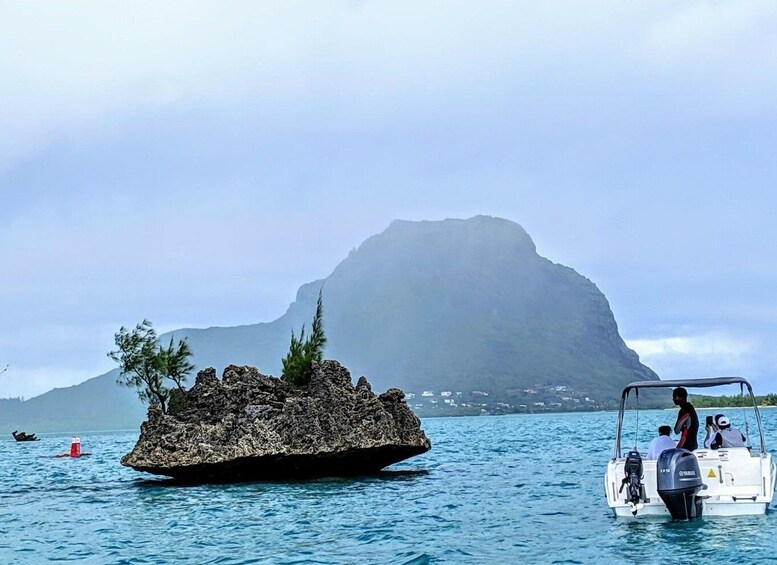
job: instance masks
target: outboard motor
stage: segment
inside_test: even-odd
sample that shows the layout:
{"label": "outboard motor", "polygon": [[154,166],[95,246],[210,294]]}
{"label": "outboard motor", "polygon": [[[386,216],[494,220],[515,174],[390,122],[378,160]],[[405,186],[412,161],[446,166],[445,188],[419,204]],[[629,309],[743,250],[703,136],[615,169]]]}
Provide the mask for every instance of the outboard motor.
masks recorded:
{"label": "outboard motor", "polygon": [[697,459],[690,451],[680,448],[666,449],[661,453],[657,462],[657,492],[667,507],[673,519],[680,520],[688,520],[702,517],[702,499],[698,496],[699,490],[707,489],[702,480],[700,469]]}
{"label": "outboard motor", "polygon": [[638,510],[642,507],[641,500],[642,491],[643,465],[640,453],[635,449],[628,453],[624,466],[625,479],[624,478],[619,492],[623,490],[624,486],[628,486],[628,491],[629,495],[628,502],[630,503],[633,515],[636,515]]}

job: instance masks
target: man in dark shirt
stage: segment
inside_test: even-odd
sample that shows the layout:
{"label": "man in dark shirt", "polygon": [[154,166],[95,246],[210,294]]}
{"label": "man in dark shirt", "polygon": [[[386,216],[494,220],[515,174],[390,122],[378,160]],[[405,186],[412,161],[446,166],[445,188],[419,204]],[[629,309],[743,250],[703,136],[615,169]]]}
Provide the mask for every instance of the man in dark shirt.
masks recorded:
{"label": "man in dark shirt", "polygon": [[682,387],[678,387],[673,390],[673,402],[680,407],[677,420],[673,431],[680,436],[676,446],[691,451],[698,449],[697,439],[699,427],[699,421],[694,407],[688,401],[688,394],[686,389]]}

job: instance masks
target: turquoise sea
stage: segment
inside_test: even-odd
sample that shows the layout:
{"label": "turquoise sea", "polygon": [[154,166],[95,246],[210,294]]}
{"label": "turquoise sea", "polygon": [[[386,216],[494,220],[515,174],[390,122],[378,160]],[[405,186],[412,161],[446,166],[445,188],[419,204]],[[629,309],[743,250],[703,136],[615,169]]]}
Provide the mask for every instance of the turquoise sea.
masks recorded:
{"label": "turquoise sea", "polygon": [[[691,523],[619,520],[612,516],[603,497],[603,473],[612,453],[615,413],[592,413],[425,419],[422,426],[433,443],[433,451],[392,467],[378,476],[350,479],[201,486],[181,486],[119,466],[119,458],[131,449],[137,437],[137,431],[80,433],[82,448],[94,456],[76,460],[51,457],[68,450],[70,435],[43,433],[41,442],[18,444],[10,437],[0,439],[0,564],[69,561],[92,563],[505,563],[523,562],[564,563],[616,562],[645,563],[727,563],[777,560],[777,510],[762,517],[704,519]],[[658,424],[673,422],[674,412],[644,412],[639,423],[646,444]],[[777,447],[777,410],[763,411],[767,447]],[[735,424],[742,426],[741,415],[732,413]]]}

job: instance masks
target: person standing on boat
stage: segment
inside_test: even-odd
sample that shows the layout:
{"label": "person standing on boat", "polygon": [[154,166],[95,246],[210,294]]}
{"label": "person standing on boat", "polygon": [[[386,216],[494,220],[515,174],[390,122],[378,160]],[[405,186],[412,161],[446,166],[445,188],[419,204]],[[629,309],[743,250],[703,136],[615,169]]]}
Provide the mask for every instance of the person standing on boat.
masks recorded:
{"label": "person standing on boat", "polygon": [[719,429],[713,438],[710,444],[711,449],[739,447],[746,447],[746,438],[738,429],[731,427],[730,421],[725,415],[721,415],[717,420],[717,424]]}
{"label": "person standing on boat", "polygon": [[674,432],[680,436],[676,447],[693,451],[698,448],[698,438],[699,422],[697,414],[694,407],[688,401],[688,394],[686,389],[682,387],[678,387],[673,390],[673,400],[674,404],[680,407],[677,420],[674,427]]}
{"label": "person standing on boat", "polygon": [[663,425],[658,428],[658,436],[651,441],[647,452],[646,459],[658,459],[660,455],[664,450],[677,447],[675,443],[670,437],[671,429],[669,425]]}

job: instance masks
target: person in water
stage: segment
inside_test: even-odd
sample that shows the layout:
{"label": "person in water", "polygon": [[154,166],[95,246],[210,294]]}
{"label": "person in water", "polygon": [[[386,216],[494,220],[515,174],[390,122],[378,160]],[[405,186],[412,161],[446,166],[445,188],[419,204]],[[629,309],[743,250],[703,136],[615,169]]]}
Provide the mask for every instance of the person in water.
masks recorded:
{"label": "person in water", "polygon": [[730,421],[725,415],[721,415],[717,420],[718,431],[711,440],[710,445],[711,449],[739,447],[746,447],[746,437],[737,429],[732,427]]}
{"label": "person in water", "polygon": [[694,407],[688,401],[688,394],[686,389],[682,387],[678,387],[673,390],[673,400],[674,404],[680,407],[674,428],[674,432],[680,436],[676,447],[693,451],[698,448],[698,438],[699,422],[697,414]]}
{"label": "person in water", "polygon": [[646,459],[658,459],[660,455],[664,450],[673,448],[676,446],[674,441],[670,438],[671,428],[667,425],[663,425],[658,428],[658,436],[651,441],[647,452]]}

